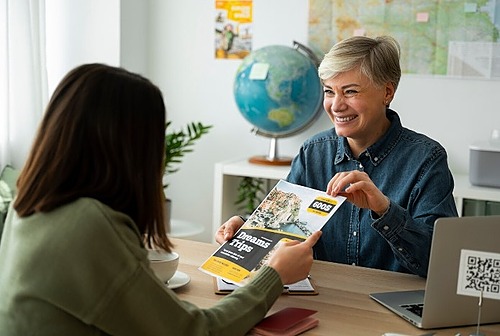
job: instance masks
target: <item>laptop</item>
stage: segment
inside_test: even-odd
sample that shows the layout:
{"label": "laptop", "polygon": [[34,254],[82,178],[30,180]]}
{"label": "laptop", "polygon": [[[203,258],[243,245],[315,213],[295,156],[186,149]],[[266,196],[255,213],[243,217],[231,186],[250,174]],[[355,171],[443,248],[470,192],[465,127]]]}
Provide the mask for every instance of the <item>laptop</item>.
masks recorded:
{"label": "laptop", "polygon": [[[478,323],[479,303],[480,296],[482,300],[481,311],[481,324],[500,323],[500,259],[491,259],[493,267],[490,274],[494,274],[489,281],[487,288],[482,291],[474,291],[464,295],[457,294],[458,289],[469,288],[474,284],[470,278],[462,277],[464,270],[469,268],[469,264],[464,264],[462,255],[469,253],[480,254],[478,260],[483,261],[489,257],[481,253],[488,252],[497,258],[500,253],[500,216],[465,217],[441,218],[436,220],[433,235],[428,273],[425,290],[373,293],[370,297],[413,324],[419,328],[426,329],[474,325]],[[460,287],[458,286],[459,270],[461,275]]]}

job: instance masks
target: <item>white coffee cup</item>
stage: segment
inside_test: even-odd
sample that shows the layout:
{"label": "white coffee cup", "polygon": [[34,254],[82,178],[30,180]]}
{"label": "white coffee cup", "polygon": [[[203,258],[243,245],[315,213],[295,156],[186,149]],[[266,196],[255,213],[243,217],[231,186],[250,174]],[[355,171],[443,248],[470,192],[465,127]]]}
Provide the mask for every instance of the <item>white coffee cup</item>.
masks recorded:
{"label": "white coffee cup", "polygon": [[157,277],[163,282],[168,282],[174,275],[177,269],[179,260],[179,254],[175,252],[168,252],[161,250],[148,250],[148,258],[150,262],[150,266],[154,272]]}

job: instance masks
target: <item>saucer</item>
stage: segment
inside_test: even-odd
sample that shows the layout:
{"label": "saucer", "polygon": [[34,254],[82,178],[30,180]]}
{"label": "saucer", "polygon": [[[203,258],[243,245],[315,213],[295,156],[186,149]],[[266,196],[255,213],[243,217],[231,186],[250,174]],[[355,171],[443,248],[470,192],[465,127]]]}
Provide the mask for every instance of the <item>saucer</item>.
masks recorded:
{"label": "saucer", "polygon": [[190,279],[189,275],[179,271],[176,271],[173,277],[166,283],[167,287],[171,289],[175,289],[183,286],[189,283]]}

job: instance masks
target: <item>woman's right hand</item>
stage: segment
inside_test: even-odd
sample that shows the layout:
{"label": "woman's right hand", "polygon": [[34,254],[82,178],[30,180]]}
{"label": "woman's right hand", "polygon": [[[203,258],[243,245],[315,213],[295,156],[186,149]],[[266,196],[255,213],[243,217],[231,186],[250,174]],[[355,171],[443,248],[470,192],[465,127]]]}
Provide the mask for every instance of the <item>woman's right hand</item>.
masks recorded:
{"label": "woman's right hand", "polygon": [[215,240],[220,244],[222,244],[233,237],[234,235],[238,230],[244,223],[244,221],[238,216],[234,216],[230,218],[230,219],[220,226],[218,230],[215,235]]}
{"label": "woman's right hand", "polygon": [[305,279],[309,274],[313,260],[313,253],[312,249],[320,237],[322,233],[321,231],[316,231],[303,242],[293,241],[283,243],[272,255],[268,263],[268,265],[276,270],[280,276],[281,280],[284,285],[293,283]]}

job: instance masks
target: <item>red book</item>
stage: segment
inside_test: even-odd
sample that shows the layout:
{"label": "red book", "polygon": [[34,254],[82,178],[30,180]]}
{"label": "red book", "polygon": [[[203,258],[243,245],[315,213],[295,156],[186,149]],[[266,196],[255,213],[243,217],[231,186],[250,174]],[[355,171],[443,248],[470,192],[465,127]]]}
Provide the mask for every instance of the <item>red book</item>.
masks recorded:
{"label": "red book", "polygon": [[254,336],[295,336],[315,327],[319,324],[319,320],[311,315],[315,314],[318,311],[307,309],[290,307],[281,310],[265,318],[260,322],[250,331],[249,335]]}

